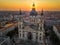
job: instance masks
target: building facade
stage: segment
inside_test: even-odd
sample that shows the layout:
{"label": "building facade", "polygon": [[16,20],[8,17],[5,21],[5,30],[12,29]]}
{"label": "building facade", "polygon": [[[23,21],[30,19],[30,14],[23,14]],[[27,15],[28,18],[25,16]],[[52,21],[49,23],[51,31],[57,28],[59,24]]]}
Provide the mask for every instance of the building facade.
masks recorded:
{"label": "building facade", "polygon": [[[45,35],[45,31],[44,31],[44,20],[43,20],[43,16],[42,15],[38,15],[38,14],[35,15],[35,10],[34,13],[33,13],[33,10],[31,11],[30,16],[28,17],[29,18],[29,22],[24,22],[22,15],[20,14],[21,15],[21,19],[18,19],[18,33],[19,33],[19,39],[23,39],[23,40],[31,40],[31,41],[36,41],[42,44],[44,43],[44,35]],[[33,4],[33,8],[35,6],[35,4]],[[36,9],[34,8],[34,10]],[[34,14],[32,15],[32,14]],[[25,23],[25,24],[24,24]]]}

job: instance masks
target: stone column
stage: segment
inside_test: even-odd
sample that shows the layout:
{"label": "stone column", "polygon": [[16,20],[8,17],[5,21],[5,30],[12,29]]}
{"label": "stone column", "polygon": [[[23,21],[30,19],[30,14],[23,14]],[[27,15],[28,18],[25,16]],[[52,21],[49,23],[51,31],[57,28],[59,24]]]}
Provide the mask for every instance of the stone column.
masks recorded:
{"label": "stone column", "polygon": [[21,39],[23,39],[23,31],[21,29]]}
{"label": "stone column", "polygon": [[38,42],[40,42],[40,35],[38,31]]}
{"label": "stone column", "polygon": [[18,30],[19,34],[19,40],[21,38],[20,34],[21,35],[20,29],[18,29],[19,31]]}
{"label": "stone column", "polygon": [[24,32],[24,39],[27,40],[27,32]]}
{"label": "stone column", "polygon": [[42,29],[44,32],[44,28],[42,23]]}
{"label": "stone column", "polygon": [[32,40],[35,41],[36,41],[36,33],[33,32],[32,35]]}
{"label": "stone column", "polygon": [[37,24],[37,18],[35,18],[35,24]]}
{"label": "stone column", "polygon": [[21,22],[21,30],[23,26],[23,22]]}
{"label": "stone column", "polygon": [[40,23],[38,29],[40,30],[42,29],[40,29],[41,25]]}

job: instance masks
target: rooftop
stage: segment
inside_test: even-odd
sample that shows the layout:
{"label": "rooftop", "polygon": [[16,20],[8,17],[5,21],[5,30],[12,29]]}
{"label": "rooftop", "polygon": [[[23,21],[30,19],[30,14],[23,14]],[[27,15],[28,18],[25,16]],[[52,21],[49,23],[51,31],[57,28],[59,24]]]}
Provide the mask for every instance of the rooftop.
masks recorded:
{"label": "rooftop", "polygon": [[1,29],[5,27],[0,27],[0,29]]}
{"label": "rooftop", "polygon": [[1,45],[3,41],[4,42],[8,37],[0,36],[0,43]]}
{"label": "rooftop", "polygon": [[60,32],[60,24],[58,24],[54,26],[58,29],[59,34]]}
{"label": "rooftop", "polygon": [[[37,24],[31,24],[25,23],[23,27],[24,30],[27,30],[34,31],[32,30],[36,31],[40,31],[38,28],[39,25]],[[42,31],[42,30],[41,29],[41,31]]]}
{"label": "rooftop", "polygon": [[4,31],[11,27],[15,26],[17,23],[17,22],[9,24],[8,23],[5,27],[1,27],[0,29],[0,32]]}

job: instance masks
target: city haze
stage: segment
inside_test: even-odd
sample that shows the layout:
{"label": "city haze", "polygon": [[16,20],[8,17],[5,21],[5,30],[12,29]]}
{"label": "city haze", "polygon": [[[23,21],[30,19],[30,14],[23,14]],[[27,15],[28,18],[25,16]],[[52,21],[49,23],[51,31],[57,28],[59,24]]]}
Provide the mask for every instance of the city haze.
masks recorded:
{"label": "city haze", "polygon": [[0,0],[0,10],[17,10],[21,9],[26,11],[30,11],[32,7],[33,6],[31,6],[33,2],[34,2],[36,6],[35,6],[37,11],[40,11],[42,8],[46,11],[59,11],[60,9],[60,0]]}

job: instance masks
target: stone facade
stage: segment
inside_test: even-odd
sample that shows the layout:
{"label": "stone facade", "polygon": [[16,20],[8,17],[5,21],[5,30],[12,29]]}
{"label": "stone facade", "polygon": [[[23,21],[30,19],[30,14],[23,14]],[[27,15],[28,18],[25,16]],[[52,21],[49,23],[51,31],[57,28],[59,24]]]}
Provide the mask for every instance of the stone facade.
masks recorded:
{"label": "stone facade", "polygon": [[[43,26],[44,26],[44,20],[41,19],[42,17],[40,18],[39,16],[36,16],[35,18],[32,19],[33,18],[29,19],[30,21],[31,22],[31,20],[33,20],[34,19],[35,21],[33,21],[33,23],[29,23],[34,25],[38,25],[37,29],[32,29],[29,25],[26,25],[24,26],[24,23],[23,23],[24,22],[19,20],[20,22],[18,22],[18,32],[19,32],[19,39],[23,39],[23,40],[32,40],[32,41],[36,41],[40,43],[44,43],[44,27]],[[23,29],[22,27],[24,27]],[[38,21],[38,23],[37,22]],[[39,18],[38,17],[39,17]],[[36,21],[36,22],[35,21]],[[35,27],[34,28],[35,28]]]}

